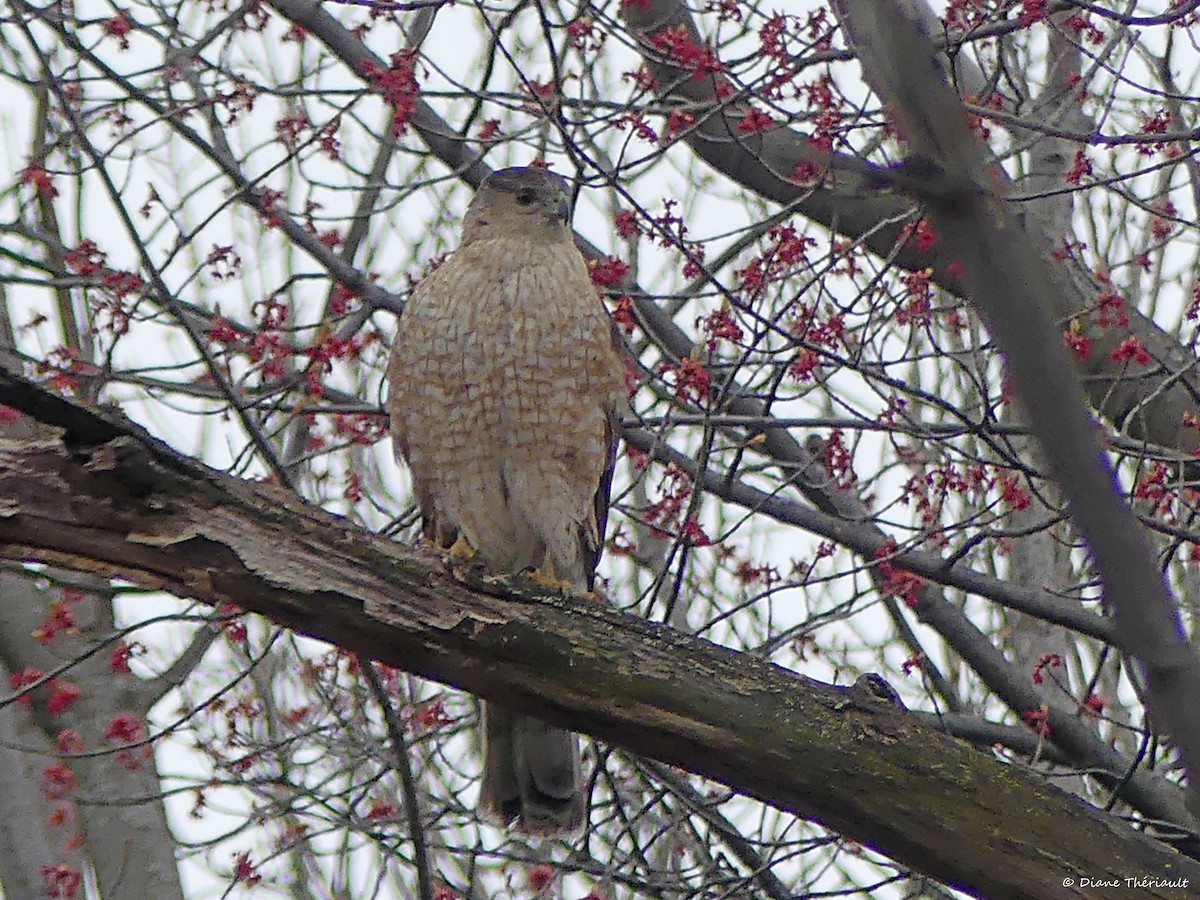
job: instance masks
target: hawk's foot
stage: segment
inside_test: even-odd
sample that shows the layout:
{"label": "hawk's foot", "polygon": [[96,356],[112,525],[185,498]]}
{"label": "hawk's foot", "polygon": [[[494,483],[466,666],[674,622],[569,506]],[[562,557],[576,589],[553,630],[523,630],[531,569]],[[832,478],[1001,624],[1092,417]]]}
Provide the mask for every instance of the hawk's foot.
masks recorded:
{"label": "hawk's foot", "polygon": [[563,592],[571,592],[573,583],[559,577],[556,573],[552,560],[547,556],[544,560],[542,566],[529,569],[526,573],[531,581],[542,587]]}
{"label": "hawk's foot", "polygon": [[595,594],[590,591],[580,592],[571,580],[560,578],[556,572],[551,560],[547,557],[544,561],[542,566],[528,569],[524,573],[530,580],[540,587],[549,589],[565,594],[579,594],[590,599],[597,599]]}
{"label": "hawk's foot", "polygon": [[454,543],[447,551],[449,557],[452,562],[459,563],[467,563],[474,559],[477,554],[477,552],[464,535],[459,533]]}

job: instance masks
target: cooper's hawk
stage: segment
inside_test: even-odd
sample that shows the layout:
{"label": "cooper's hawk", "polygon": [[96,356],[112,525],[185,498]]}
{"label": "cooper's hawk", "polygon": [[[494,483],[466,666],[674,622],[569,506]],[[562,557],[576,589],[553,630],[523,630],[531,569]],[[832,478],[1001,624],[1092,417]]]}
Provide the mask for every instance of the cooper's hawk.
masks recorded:
{"label": "cooper's hawk", "polygon": [[[404,311],[389,365],[391,427],[397,455],[409,464],[427,538],[443,546],[468,544],[493,571],[513,573],[534,567],[582,592],[590,589],[602,545],[614,448],[614,412],[625,399],[624,365],[614,346],[611,327],[568,226],[569,194],[565,180],[541,168],[501,169],[485,179],[468,210],[459,249],[417,285]],[[533,834],[576,832],[585,820],[577,736],[530,717],[485,704],[482,804],[484,812]]]}

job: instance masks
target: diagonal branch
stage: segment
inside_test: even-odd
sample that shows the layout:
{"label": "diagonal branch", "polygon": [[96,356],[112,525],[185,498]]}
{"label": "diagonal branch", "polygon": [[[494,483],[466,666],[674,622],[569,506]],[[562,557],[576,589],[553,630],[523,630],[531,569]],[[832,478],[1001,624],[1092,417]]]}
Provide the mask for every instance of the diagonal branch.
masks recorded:
{"label": "diagonal branch", "polygon": [[[0,401],[58,430],[54,436],[0,443],[0,557],[38,560],[127,580],[211,603],[233,602],[310,636],[469,691],[709,777],[789,812],[814,820],[941,880],[987,898],[1080,897],[1063,882],[1083,875],[1117,879],[1148,870],[1168,878],[1200,878],[1200,865],[1042,781],[938,733],[882,695],[871,677],[848,689],[820,684],[771,664],[592,602],[470,572],[455,577],[431,551],[406,547],[361,530],[278,487],[241,481],[182,456],[115,413],[88,409],[15,376],[0,374]],[[1169,897],[1169,888],[1150,887],[1145,896]]]}
{"label": "diagonal branch", "polygon": [[[1082,387],[1068,360],[1049,308],[1056,284],[1040,243],[1015,220],[1005,201],[1013,188],[999,168],[992,165],[968,125],[966,111],[934,64],[934,50],[927,37],[888,0],[868,4],[846,4],[846,15],[863,47],[863,63],[873,69],[868,80],[880,87],[909,142],[909,164],[916,192],[927,205],[933,224],[961,265],[966,292],[985,319],[1008,360],[1009,370],[1043,451],[1071,507],[1072,516],[1089,545],[1116,623],[1147,675],[1152,710],[1178,746],[1190,772],[1200,767],[1200,719],[1193,700],[1200,687],[1200,657],[1185,639],[1181,623],[1142,530],[1122,496],[1086,408]],[[1200,815],[1200,786],[1193,777],[1189,806],[1194,816]]]}

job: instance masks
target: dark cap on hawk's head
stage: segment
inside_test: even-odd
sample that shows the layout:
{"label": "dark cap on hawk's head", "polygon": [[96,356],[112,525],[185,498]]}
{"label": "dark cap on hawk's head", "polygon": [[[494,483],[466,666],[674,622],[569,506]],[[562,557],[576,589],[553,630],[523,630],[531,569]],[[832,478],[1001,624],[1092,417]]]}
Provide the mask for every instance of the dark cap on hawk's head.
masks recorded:
{"label": "dark cap on hawk's head", "polygon": [[571,192],[569,182],[561,176],[541,167],[529,166],[507,168],[494,171],[483,180],[467,212],[464,231],[464,242],[489,236],[564,237],[571,210]]}

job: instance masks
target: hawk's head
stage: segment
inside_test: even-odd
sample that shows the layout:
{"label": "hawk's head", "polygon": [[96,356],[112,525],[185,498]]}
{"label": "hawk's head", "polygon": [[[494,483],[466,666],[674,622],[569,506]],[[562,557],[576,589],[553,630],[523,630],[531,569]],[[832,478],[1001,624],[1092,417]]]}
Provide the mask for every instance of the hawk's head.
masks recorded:
{"label": "hawk's head", "polygon": [[568,234],[567,223],[570,216],[571,191],[566,179],[543,168],[530,166],[508,168],[495,171],[485,178],[470,206],[465,221],[464,240],[494,235],[560,239]]}

